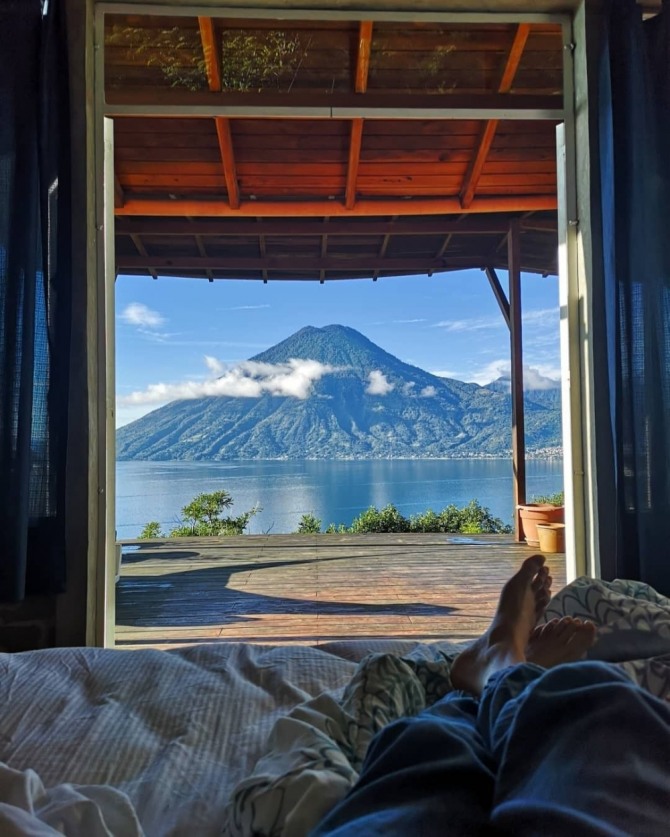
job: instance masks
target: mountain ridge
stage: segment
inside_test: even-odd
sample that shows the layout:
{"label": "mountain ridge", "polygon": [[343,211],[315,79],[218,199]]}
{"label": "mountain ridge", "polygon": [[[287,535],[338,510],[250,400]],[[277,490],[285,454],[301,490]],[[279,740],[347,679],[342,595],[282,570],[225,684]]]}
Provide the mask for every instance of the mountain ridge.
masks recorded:
{"label": "mountain ridge", "polygon": [[[257,459],[446,458],[476,456],[507,456],[511,449],[511,404],[509,394],[473,384],[435,376],[390,354],[356,330],[339,324],[318,328],[309,325],[245,362],[250,374],[301,366],[299,362],[316,363],[329,370],[312,382],[308,398],[265,392],[254,399],[221,395],[172,402],[117,430],[117,459],[200,460]],[[526,439],[528,450],[560,447],[560,410],[552,402],[538,403],[526,394]]]}

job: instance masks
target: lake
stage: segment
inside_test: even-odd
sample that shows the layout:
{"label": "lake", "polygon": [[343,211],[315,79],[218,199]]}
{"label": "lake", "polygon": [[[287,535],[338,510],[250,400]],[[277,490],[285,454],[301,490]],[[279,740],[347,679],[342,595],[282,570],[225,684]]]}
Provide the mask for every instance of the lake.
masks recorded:
{"label": "lake", "polygon": [[[268,533],[281,534],[295,531],[303,514],[311,513],[322,520],[323,528],[330,522],[349,524],[361,512],[371,506],[381,507],[393,502],[404,515],[416,514],[431,508],[437,512],[452,502],[460,507],[475,498],[506,523],[512,523],[512,466],[510,459],[466,459],[462,460],[278,461],[192,462],[121,461],[117,463],[117,539],[135,538],[149,520],[158,520],[165,532],[177,521],[181,508],[198,493],[226,489],[233,497],[232,513],[237,514],[259,503],[263,510],[253,518],[247,531],[254,534]],[[553,493],[563,488],[562,459],[555,458],[527,461],[527,493],[529,500],[534,495]]]}

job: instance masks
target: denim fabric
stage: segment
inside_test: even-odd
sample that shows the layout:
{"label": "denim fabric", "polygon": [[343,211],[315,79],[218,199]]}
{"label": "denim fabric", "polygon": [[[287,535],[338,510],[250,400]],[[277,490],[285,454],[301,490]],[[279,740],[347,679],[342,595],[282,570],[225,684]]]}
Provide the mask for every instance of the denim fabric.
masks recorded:
{"label": "denim fabric", "polygon": [[345,800],[332,811],[314,832],[314,837],[334,835],[405,835],[427,837],[442,835],[512,834],[517,835],[668,835],[670,822],[670,706],[644,691],[617,668],[600,662],[581,662],[544,670],[529,663],[509,668],[490,678],[480,701],[455,692],[418,716],[393,723],[376,735],[367,754],[359,782]]}

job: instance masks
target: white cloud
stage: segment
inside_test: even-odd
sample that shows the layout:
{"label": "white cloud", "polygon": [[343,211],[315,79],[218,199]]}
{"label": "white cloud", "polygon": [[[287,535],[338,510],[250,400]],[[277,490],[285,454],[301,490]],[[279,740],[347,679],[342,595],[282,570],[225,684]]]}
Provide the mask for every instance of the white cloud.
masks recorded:
{"label": "white cloud", "polygon": [[556,308],[531,310],[522,312],[522,321],[524,325],[530,325],[542,327],[552,327],[558,330],[559,322],[559,310],[557,306]]}
{"label": "white cloud", "polygon": [[459,320],[441,321],[434,324],[434,327],[441,328],[451,333],[487,330],[495,328],[507,327],[501,314],[500,317],[475,318]]}
{"label": "white cloud", "polygon": [[[550,389],[560,386],[561,369],[551,365],[540,364],[533,366],[524,366],[523,372],[524,380],[524,389],[528,391]],[[501,377],[509,378],[511,371],[510,361],[505,359],[498,359],[487,364],[476,372],[464,374],[460,379],[485,386]]]}
{"label": "white cloud", "polygon": [[425,387],[421,390],[420,397],[433,397],[437,394],[437,390],[434,386],[430,385]]}
{"label": "white cloud", "polygon": [[271,308],[269,304],[259,304],[257,305],[243,305],[225,308],[221,310],[235,311],[250,310],[255,310]]}
{"label": "white cloud", "polygon": [[416,385],[416,381],[408,381],[410,382],[406,382],[403,386],[403,392],[406,396],[407,395],[411,394]]}
{"label": "white cloud", "polygon": [[203,381],[192,380],[179,383],[165,383],[151,384],[144,390],[134,392],[118,400],[121,405],[160,404],[175,400],[182,400],[213,396],[256,398],[264,394],[268,394],[306,399],[311,393],[313,384],[324,376],[336,372],[338,368],[311,360],[295,359],[279,364],[245,361],[231,368],[227,367],[215,358],[206,355],[205,363],[210,371],[216,378]]}
{"label": "white cloud", "polygon": [[391,324],[414,324],[423,322],[427,322],[425,318],[415,318],[411,319],[407,319],[393,320]]}
{"label": "white cloud", "polygon": [[395,387],[395,385],[389,382],[380,370],[374,370],[369,373],[368,377],[369,383],[365,390],[366,393],[373,395],[385,395],[392,391]]}
{"label": "white cloud", "polygon": [[155,329],[163,325],[166,321],[162,315],[142,303],[132,302],[121,312],[120,317],[127,324],[143,328]]}
{"label": "white cloud", "polygon": [[[501,313],[501,316],[463,319],[459,320],[446,320],[435,323],[433,327],[441,328],[448,332],[458,333],[488,330],[494,328],[507,328]],[[559,310],[557,306],[556,308],[522,311],[522,323],[530,328],[558,329],[559,321]]]}
{"label": "white cloud", "polygon": [[226,370],[226,364],[213,356],[205,355],[204,357],[204,361],[211,374],[218,377],[224,374]]}

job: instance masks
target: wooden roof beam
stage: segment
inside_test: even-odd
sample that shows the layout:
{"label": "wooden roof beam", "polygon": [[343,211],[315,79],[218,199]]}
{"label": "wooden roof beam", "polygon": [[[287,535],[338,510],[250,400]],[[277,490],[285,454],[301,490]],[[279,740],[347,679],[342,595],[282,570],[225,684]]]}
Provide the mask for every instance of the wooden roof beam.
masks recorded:
{"label": "wooden roof beam", "polygon": [[[176,218],[117,216],[115,230],[117,235],[186,236],[193,235],[223,237],[231,236],[236,237],[267,235],[279,237],[324,236],[377,236],[398,235],[402,236],[483,235],[507,235],[510,218],[468,214],[459,219],[430,216],[423,218],[401,218],[396,215],[389,219],[364,219],[355,221],[343,218],[326,219],[290,218],[259,218],[255,221],[245,218],[227,219],[226,224],[211,218],[182,219]],[[556,232],[555,221],[553,226],[547,226],[546,231]],[[526,223],[522,222],[522,229],[526,229]]]}
{"label": "wooden roof beam", "polygon": [[[145,264],[149,259],[148,253],[141,240],[140,236],[135,234],[130,236],[137,251],[142,258]],[[156,270],[149,266],[148,270],[153,279],[157,279],[158,278]],[[117,267],[118,270],[118,264]]]}
{"label": "wooden roof beam", "polygon": [[[354,118],[351,125],[346,187],[345,192],[345,205],[347,209],[352,209],[356,201],[356,187],[362,143],[363,127],[363,118]],[[359,27],[359,38],[355,79],[355,92],[360,95],[367,91],[371,46],[372,32],[373,25],[371,21],[361,21]]]}
{"label": "wooden roof beam", "polygon": [[[209,258],[205,248],[204,244],[200,235],[195,235],[194,237],[200,256],[204,258]],[[209,281],[209,282],[213,282],[213,275],[210,269],[205,272]]]}
{"label": "wooden roof beam", "polygon": [[105,116],[122,116],[198,118],[222,117],[264,119],[285,118],[330,119],[351,119],[356,118],[393,120],[430,119],[469,119],[540,120],[559,121],[564,118],[563,97],[552,94],[517,94],[499,93],[465,94],[453,93],[443,94],[368,92],[363,96],[354,92],[294,91],[290,93],[260,92],[227,92],[200,90],[193,91],[174,88],[134,87],[122,89],[111,89],[106,92]]}
{"label": "wooden roof beam", "polygon": [[481,258],[473,262],[472,255],[438,259],[431,257],[408,257],[388,258],[381,263],[376,255],[366,256],[331,255],[322,257],[291,255],[282,256],[248,257],[228,256],[222,257],[182,256],[153,256],[149,257],[121,255],[117,257],[118,269],[132,270],[143,269],[161,270],[184,271],[199,270],[254,271],[311,272],[317,275],[322,271],[347,271],[352,272],[369,271],[371,276],[375,270],[414,273],[425,273],[453,268],[484,268],[491,259],[484,253]]}
{"label": "wooden roof beam", "polygon": [[[468,209],[471,205],[491,147],[497,130],[499,120],[493,119],[487,122],[481,132],[477,148],[464,177],[460,195],[463,208]],[[530,30],[530,24],[519,24],[506,63],[498,89],[498,93],[505,94],[509,92],[521,59]]]}
{"label": "wooden roof beam", "polygon": [[[228,201],[138,198],[127,197],[124,206],[115,209],[117,216],[203,217],[275,217],[292,218],[353,216],[364,217],[400,215],[460,215],[464,211],[458,198],[387,199],[358,201],[350,211],[341,202],[328,200],[302,201],[246,201],[234,209]],[[469,213],[481,213],[518,212],[528,210],[557,210],[557,195],[528,195],[524,196],[479,197],[469,207]]]}
{"label": "wooden roof beam", "polygon": [[[232,209],[239,207],[240,200],[231,130],[228,117],[219,116],[214,119],[229,200]],[[222,88],[222,80],[220,68],[220,58],[215,36],[215,28],[212,18],[206,17],[198,17],[199,28],[205,61],[209,90],[213,92],[220,92]]]}

